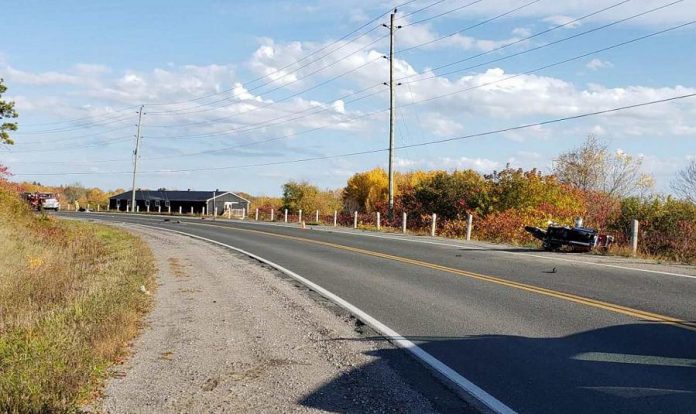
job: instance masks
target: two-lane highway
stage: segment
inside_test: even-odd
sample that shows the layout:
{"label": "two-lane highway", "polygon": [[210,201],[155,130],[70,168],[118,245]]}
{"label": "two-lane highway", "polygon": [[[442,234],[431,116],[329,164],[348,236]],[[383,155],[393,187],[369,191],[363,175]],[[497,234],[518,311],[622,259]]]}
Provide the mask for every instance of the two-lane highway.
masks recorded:
{"label": "two-lane highway", "polygon": [[418,344],[421,348],[513,410],[523,413],[575,413],[598,412],[627,413],[679,413],[696,411],[696,278],[596,266],[564,260],[551,260],[511,254],[490,249],[469,249],[453,245],[420,243],[393,238],[366,237],[354,234],[237,222],[184,219],[179,223],[151,217],[116,214],[69,214],[74,217],[134,223],[168,229],[214,240],[249,252],[283,266],[348,301],[398,333]]}

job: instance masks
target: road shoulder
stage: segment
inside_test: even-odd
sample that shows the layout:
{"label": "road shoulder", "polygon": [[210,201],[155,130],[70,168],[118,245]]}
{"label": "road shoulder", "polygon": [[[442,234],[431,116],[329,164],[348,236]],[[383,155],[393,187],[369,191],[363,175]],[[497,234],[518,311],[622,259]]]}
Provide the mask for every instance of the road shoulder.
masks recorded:
{"label": "road shoulder", "polygon": [[149,315],[147,326],[134,345],[132,358],[114,370],[113,377],[106,386],[99,408],[108,412],[246,412],[250,411],[279,412],[407,412],[422,413],[442,411],[460,412],[467,407],[443,386],[413,378],[414,365],[420,374],[428,372],[388,343],[371,335],[360,335],[348,316],[341,316],[283,278],[276,272],[228,250],[180,235],[157,231],[147,232],[128,226],[152,246],[159,270],[154,311]]}

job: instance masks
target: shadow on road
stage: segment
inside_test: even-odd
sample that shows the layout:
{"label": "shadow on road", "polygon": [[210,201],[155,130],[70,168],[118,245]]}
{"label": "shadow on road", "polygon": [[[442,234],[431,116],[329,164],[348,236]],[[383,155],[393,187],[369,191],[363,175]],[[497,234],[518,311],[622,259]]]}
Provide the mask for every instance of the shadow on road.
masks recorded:
{"label": "shadow on road", "polygon": [[[633,413],[683,413],[696,411],[696,332],[661,324],[637,323],[602,328],[557,338],[535,338],[499,335],[486,335],[455,338],[425,337],[408,338],[519,413],[586,413],[590,412]],[[344,395],[347,389],[361,389],[366,393],[387,393],[392,391],[370,388],[371,378],[378,374],[377,370],[385,361],[417,389],[421,389],[422,370],[408,365],[401,350],[386,349],[374,352],[375,361],[370,364],[350,370],[306,396],[300,403],[306,406],[334,412],[354,412],[349,404],[343,407],[336,405],[337,399],[351,399]],[[391,407],[398,412],[408,412],[408,407]],[[445,406],[443,411],[450,411],[451,407]]]}

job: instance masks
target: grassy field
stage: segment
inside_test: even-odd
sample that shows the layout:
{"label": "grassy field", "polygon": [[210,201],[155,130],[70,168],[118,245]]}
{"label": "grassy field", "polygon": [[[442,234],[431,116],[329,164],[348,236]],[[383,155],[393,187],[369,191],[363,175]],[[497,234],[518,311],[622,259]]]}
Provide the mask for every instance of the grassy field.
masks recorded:
{"label": "grassy field", "polygon": [[154,288],[154,262],[151,252],[139,239],[118,229],[87,223],[59,220],[35,215],[10,191],[0,187],[0,412],[20,413],[31,412],[72,412],[95,396],[107,374],[107,368],[126,355],[129,343],[137,333],[143,316],[150,307],[151,297],[141,291],[141,285],[151,292]]}

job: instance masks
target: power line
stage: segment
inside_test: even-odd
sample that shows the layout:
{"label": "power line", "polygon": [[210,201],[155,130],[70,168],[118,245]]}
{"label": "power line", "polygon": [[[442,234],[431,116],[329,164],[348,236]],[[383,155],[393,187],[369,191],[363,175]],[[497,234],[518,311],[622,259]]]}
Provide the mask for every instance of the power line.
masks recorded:
{"label": "power line", "polygon": [[[522,76],[527,75],[584,58],[592,55],[628,45],[694,24],[696,20],[685,23],[622,42],[588,52],[569,58],[549,64],[521,73],[493,81],[458,90],[448,93],[428,98],[410,102],[403,105],[404,107],[408,107],[439,99],[488,86],[516,78]],[[356,116],[345,119],[345,121],[353,121],[376,115],[388,111],[388,108]],[[322,129],[326,129],[329,126],[325,126],[302,132],[288,135],[287,137],[294,136]],[[206,135],[209,136],[218,136],[216,135]],[[254,145],[253,142],[248,145]],[[160,138],[168,138],[166,137],[157,137]],[[34,152],[32,151],[23,151],[26,152]],[[229,149],[236,147],[230,147]]]}
{"label": "power line", "polygon": [[[402,149],[420,147],[487,136],[559,123],[633,109],[696,97],[696,92],[682,95],[603,110],[596,111],[570,116],[509,127],[478,133],[399,146],[396,149]],[[312,157],[290,160],[242,165],[186,169],[151,170],[141,172],[141,174],[150,174],[207,171],[233,170],[233,169],[291,164],[321,160],[341,158],[378,153],[388,151],[388,147],[376,149],[347,153]],[[65,172],[61,173],[25,173],[13,174],[17,176],[52,176],[75,175],[94,175],[94,172]],[[130,171],[109,171],[101,174],[130,174]]]}

